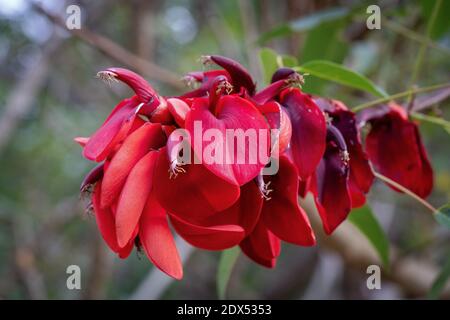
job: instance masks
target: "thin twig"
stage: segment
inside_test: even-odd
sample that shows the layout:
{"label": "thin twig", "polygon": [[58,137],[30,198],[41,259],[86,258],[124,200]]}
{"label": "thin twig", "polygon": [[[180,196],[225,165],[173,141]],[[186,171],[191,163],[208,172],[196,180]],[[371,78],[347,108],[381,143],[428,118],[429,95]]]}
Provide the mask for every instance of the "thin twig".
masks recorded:
{"label": "thin twig", "polygon": [[34,3],[33,8],[39,13],[47,17],[54,24],[68,31],[73,35],[97,49],[115,60],[136,70],[137,71],[142,73],[149,77],[166,84],[176,89],[183,89],[184,87],[179,76],[171,72],[128,51],[118,44],[107,38],[91,31],[86,28],[67,30],[65,23],[61,18],[47,11],[39,5]]}
{"label": "thin twig", "polygon": [[430,86],[412,89],[382,98],[381,98],[361,104],[351,109],[354,112],[358,112],[364,109],[388,102],[406,97],[412,94],[417,94],[436,90],[444,88],[450,88],[450,83],[444,83],[442,84],[438,84]]}

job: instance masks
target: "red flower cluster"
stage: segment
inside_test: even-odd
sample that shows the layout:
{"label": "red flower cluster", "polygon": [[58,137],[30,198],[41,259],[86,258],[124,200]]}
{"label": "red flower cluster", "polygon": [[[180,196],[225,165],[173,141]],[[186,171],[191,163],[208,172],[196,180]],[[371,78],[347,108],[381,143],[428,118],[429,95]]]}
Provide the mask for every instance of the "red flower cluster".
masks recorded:
{"label": "red flower cluster", "polygon": [[[183,275],[182,267],[169,223],[178,234],[193,246],[209,250],[221,250],[238,245],[246,255],[261,265],[274,268],[283,241],[303,246],[315,245],[315,237],[306,213],[298,204],[298,197],[311,192],[314,196],[325,230],[329,235],[345,219],[352,208],[363,205],[373,180],[369,158],[380,172],[425,198],[432,188],[432,171],[416,127],[397,106],[389,106],[359,119],[340,102],[307,95],[298,88],[303,82],[302,76],[291,69],[281,68],[274,74],[270,85],[257,92],[255,82],[242,65],[223,56],[206,56],[203,62],[216,64],[223,69],[188,73],[186,81],[197,84],[197,88],[178,97],[162,97],[139,75],[124,69],[112,68],[99,72],[98,76],[108,81],[120,80],[134,90],[135,95],[120,102],[97,131],[91,137],[74,139],[83,147],[84,158],[101,163],[91,171],[82,183],[81,191],[91,193],[92,205],[98,227],[107,245],[122,258],[128,257],[134,246],[143,249],[148,257],[159,269],[179,280]],[[277,134],[256,140],[267,162],[249,162],[248,142],[232,144],[228,141],[222,158],[242,158],[246,161],[208,161],[200,150],[206,150],[210,142],[196,136],[196,123],[201,123],[202,134],[212,129],[226,137],[228,131],[273,130]],[[188,161],[180,161],[180,154],[185,152],[174,137],[183,128],[190,137]],[[359,132],[360,124],[369,121],[373,126],[367,138],[367,154],[363,149]],[[268,174],[264,169],[275,161],[278,165],[276,174]]]}

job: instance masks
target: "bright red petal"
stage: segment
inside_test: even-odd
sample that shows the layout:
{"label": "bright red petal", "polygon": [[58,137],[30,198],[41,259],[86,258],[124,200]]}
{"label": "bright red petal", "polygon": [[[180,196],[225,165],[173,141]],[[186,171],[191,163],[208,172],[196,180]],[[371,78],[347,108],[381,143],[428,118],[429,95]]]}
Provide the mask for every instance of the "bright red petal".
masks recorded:
{"label": "bright red petal", "polygon": [[123,247],[130,240],[138,222],[148,197],[152,188],[153,173],[158,154],[156,151],[150,151],[135,165],[129,174],[119,198],[116,214],[116,229],[119,246]]}
{"label": "bright red petal", "polygon": [[[266,121],[257,108],[250,102],[237,96],[222,96],[216,107],[216,115],[212,114],[208,107],[207,100],[201,99],[196,100],[186,118],[185,125],[192,138],[194,151],[198,158],[202,160],[204,166],[219,177],[233,184],[242,185],[256,177],[265,165],[263,156],[267,156],[270,145],[270,132]],[[202,138],[207,130],[212,133],[212,130],[222,137],[222,145],[214,140],[218,153],[214,153],[214,159],[205,158],[206,150],[211,148],[212,142]],[[243,135],[246,142],[242,143],[231,138],[227,139],[227,130],[232,130],[232,133],[247,133],[254,136],[249,138]],[[201,137],[194,132],[201,132]],[[265,133],[260,137],[259,132]]]}
{"label": "bright red petal", "polygon": [[114,217],[110,209],[110,208],[103,209],[100,205],[101,201],[101,194],[102,182],[100,181],[96,183],[92,197],[92,201],[97,225],[103,238],[106,243],[111,249],[112,251],[117,252],[120,250],[117,241]]}
{"label": "bright red petal", "polygon": [[137,96],[132,98],[123,100],[118,104],[103,124],[90,138],[83,150],[83,154],[87,159],[98,162],[104,160],[117,143],[125,138],[132,125],[135,116],[134,114],[135,110],[139,103]]}
{"label": "bright red petal", "polygon": [[181,260],[174,240],[168,224],[166,212],[158,203],[152,194],[148,199],[140,221],[140,225],[139,238],[144,249],[149,259],[161,270],[170,276],[176,279],[181,279],[183,276],[183,272]]}
{"label": "bright red petal", "polygon": [[281,104],[286,108],[289,115],[292,126],[291,148],[294,162],[298,169],[300,177],[304,179],[311,175],[315,170],[324,153],[326,144],[326,124],[324,116],[322,112],[311,98],[297,89],[287,89],[281,93]]}
{"label": "bright red petal", "polygon": [[170,164],[166,150],[166,148],[161,148],[160,153],[154,175],[155,192],[159,202],[169,212],[188,220],[197,221],[224,210],[228,208],[236,202],[239,197],[240,192],[240,188],[221,179],[199,164],[188,164],[181,167],[186,171],[180,173],[175,177],[170,178],[169,173]]}
{"label": "bright red petal", "polygon": [[285,155],[280,158],[279,169],[276,175],[270,176],[266,176],[271,183],[268,187],[274,191],[268,195],[272,198],[265,201],[262,210],[262,218],[266,227],[274,233],[279,238],[284,241],[304,246],[310,246],[315,244],[315,238],[308,218],[303,209],[299,206],[298,199],[299,182],[298,177],[298,172],[296,168]]}
{"label": "bright red petal", "polygon": [[114,156],[104,174],[102,190],[102,207],[104,208],[110,206],[114,200],[118,197],[129,173],[136,163],[152,148],[156,149],[164,143],[165,137],[160,124],[146,123],[129,136],[128,136],[120,148]]}
{"label": "bright red petal", "polygon": [[267,229],[261,220],[255,227],[252,233],[241,242],[240,245],[241,250],[251,259],[261,265],[270,268],[274,268],[276,264],[276,260],[280,253],[281,249],[281,242],[272,232]]}
{"label": "bright red petal", "polygon": [[171,214],[170,216],[172,224],[178,234],[191,244],[199,248],[209,250],[223,250],[234,246],[240,243],[245,236],[245,231],[241,226],[235,225],[212,225],[208,226],[204,225],[199,225],[188,222],[175,215]]}

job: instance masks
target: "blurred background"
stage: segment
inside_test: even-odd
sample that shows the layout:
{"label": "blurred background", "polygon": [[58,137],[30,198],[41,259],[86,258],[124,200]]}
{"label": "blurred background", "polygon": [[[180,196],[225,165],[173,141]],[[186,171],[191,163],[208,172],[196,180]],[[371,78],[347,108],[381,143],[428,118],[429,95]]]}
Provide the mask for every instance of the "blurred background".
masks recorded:
{"label": "blurred background", "polygon": [[[93,217],[84,212],[87,202],[79,197],[79,183],[93,165],[81,157],[81,148],[71,140],[76,136],[88,136],[96,129],[119,100],[131,95],[130,90],[120,83],[109,87],[94,77],[98,71],[109,66],[127,67],[140,73],[163,95],[178,94],[185,89],[180,79],[184,72],[203,69],[198,57],[205,54],[220,54],[236,59],[249,68],[261,87],[264,82],[258,55],[260,48],[268,47],[302,63],[312,60],[325,59],[343,64],[365,75],[391,94],[407,90],[410,84],[411,75],[435,1],[277,0],[230,0],[208,1],[194,0],[51,1],[2,0],[0,11],[0,299],[85,299],[116,298],[216,299],[216,275],[220,253],[190,249],[182,243],[181,248],[187,258],[184,264],[185,275],[182,281],[171,281],[156,270],[143,254],[134,252],[126,261],[115,257],[101,240]],[[382,271],[382,290],[368,290],[366,268],[375,261],[368,242],[346,221],[333,237],[321,238],[315,248],[302,248],[284,244],[277,267],[273,270],[263,269],[241,255],[231,276],[227,297],[237,299],[381,299],[424,298],[450,255],[450,232],[437,224],[429,212],[411,198],[395,193],[377,180],[369,196],[369,203],[390,240],[392,259],[391,272]],[[422,86],[448,82],[450,67],[450,1],[443,1],[428,44],[423,66],[415,84]],[[420,129],[435,171],[435,188],[428,201],[437,207],[450,201],[450,136],[443,128],[423,122]],[[305,91],[340,99],[350,107],[375,99],[369,95],[310,76],[306,78]],[[67,5],[77,4],[81,10],[81,30],[68,30],[65,26]],[[80,266],[82,273],[82,290],[68,290],[66,268],[74,264]],[[366,7],[371,4],[380,5],[382,18],[381,30],[368,30]],[[450,119],[448,91],[442,93],[432,112]],[[440,297],[449,298],[448,290]]]}

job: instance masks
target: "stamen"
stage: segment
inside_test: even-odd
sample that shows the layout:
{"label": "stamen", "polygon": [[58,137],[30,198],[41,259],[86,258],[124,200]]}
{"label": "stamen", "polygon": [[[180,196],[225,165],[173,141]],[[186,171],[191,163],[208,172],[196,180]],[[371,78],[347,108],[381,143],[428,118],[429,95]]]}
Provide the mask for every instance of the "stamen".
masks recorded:
{"label": "stamen", "polygon": [[302,85],[305,83],[304,78],[302,75],[296,72],[295,72],[288,76],[288,77],[285,81],[287,85],[294,87],[297,87],[302,88]]}
{"label": "stamen", "polygon": [[198,86],[199,82],[196,78],[190,75],[186,75],[181,78],[181,79],[188,88],[194,89]]}
{"label": "stamen", "polygon": [[202,55],[199,60],[200,60],[200,61],[203,65],[207,65],[212,63],[213,62],[211,58],[211,56],[206,55]]}
{"label": "stamen", "polygon": [[348,166],[350,160],[350,156],[348,151],[346,150],[342,151],[340,151],[341,160],[343,161],[346,166]]}
{"label": "stamen", "polygon": [[170,167],[168,171],[169,173],[169,179],[175,179],[178,175],[180,173],[186,173],[186,171],[182,166],[185,164],[179,163],[176,159],[172,161]]}
{"label": "stamen", "polygon": [[233,91],[233,87],[232,84],[225,80],[219,83],[216,88],[216,94],[218,95],[224,92],[228,95]]}
{"label": "stamen", "polygon": [[257,178],[257,182],[261,195],[262,198],[267,201],[271,199],[272,198],[268,195],[272,192],[273,192],[273,189],[269,189],[269,185],[271,184],[271,180],[267,183],[264,182],[264,179],[262,174],[259,174]]}
{"label": "stamen", "polygon": [[323,114],[325,118],[326,124],[329,125],[331,124],[333,119],[327,112],[323,112]]}
{"label": "stamen", "polygon": [[119,82],[117,78],[117,74],[111,71],[101,71],[97,73],[96,77],[98,78],[110,86],[114,82]]}

